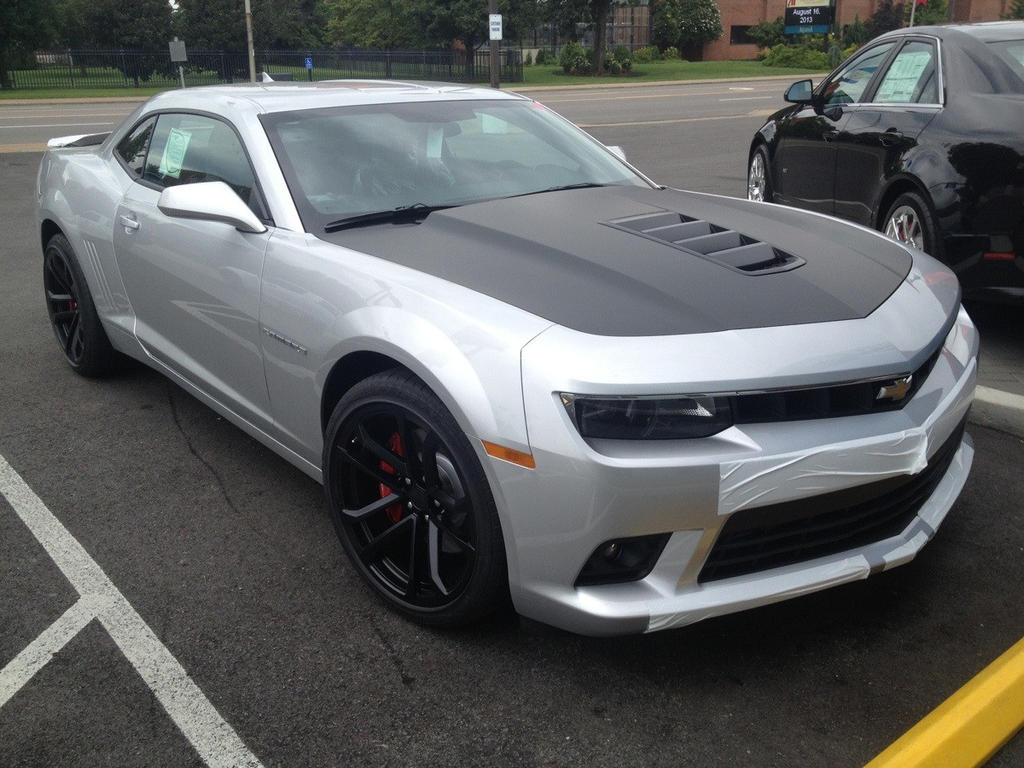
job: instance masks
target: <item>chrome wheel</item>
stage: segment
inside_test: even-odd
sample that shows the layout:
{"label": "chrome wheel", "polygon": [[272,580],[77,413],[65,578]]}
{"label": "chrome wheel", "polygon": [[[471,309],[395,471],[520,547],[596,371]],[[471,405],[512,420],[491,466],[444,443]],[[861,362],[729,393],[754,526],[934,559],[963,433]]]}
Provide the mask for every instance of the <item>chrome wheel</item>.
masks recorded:
{"label": "chrome wheel", "polygon": [[747,191],[748,199],[754,201],[765,201],[767,197],[768,186],[767,183],[767,169],[763,151],[760,147],[754,154],[751,159],[748,174],[748,187]]}
{"label": "chrome wheel", "polygon": [[912,245],[921,250],[925,250],[925,239],[924,230],[919,213],[912,205],[902,205],[895,208],[890,212],[884,231],[885,235],[904,244]]}

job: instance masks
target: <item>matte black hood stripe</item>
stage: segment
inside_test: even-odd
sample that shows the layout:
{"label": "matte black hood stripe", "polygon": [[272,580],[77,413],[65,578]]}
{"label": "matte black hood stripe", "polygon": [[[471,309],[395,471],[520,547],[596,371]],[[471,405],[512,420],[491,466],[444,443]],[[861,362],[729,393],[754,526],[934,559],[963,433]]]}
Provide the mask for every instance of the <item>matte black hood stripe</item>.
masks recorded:
{"label": "matte black hood stripe", "polygon": [[[434,213],[418,224],[385,224],[321,235],[323,239],[434,275],[519,307],[558,324],[587,333],[612,336],[654,336],[844,320],[866,316],[889,297],[907,275],[913,260],[901,246],[840,222],[781,207],[684,192],[633,187],[608,187],[557,192],[479,203]],[[608,226],[604,222],[667,212],[718,224],[800,260],[800,268],[747,272],[658,240]]]}

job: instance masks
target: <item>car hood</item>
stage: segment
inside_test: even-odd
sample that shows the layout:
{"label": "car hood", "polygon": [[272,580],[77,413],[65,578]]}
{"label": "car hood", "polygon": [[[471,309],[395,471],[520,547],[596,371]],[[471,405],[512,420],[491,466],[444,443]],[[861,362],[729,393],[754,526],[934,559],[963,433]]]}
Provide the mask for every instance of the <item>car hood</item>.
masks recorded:
{"label": "car hood", "polygon": [[325,240],[451,281],[580,332],[612,336],[653,336],[846,320],[867,316],[894,292],[910,270],[913,259],[905,248],[874,233],[825,217],[778,206],[677,190],[634,187],[607,187],[543,193],[480,203],[434,212],[419,223],[383,224],[320,235]]}

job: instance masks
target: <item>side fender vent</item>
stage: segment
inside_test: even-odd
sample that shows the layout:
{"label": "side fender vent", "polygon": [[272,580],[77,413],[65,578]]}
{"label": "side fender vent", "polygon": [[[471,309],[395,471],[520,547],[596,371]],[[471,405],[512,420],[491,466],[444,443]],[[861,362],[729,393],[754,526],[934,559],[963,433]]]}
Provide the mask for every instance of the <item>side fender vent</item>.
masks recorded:
{"label": "side fender vent", "polygon": [[806,264],[803,259],[733,230],[705,221],[674,212],[661,212],[601,222],[607,226],[667,244],[679,250],[702,257],[728,268],[748,275],[764,275],[788,271]]}

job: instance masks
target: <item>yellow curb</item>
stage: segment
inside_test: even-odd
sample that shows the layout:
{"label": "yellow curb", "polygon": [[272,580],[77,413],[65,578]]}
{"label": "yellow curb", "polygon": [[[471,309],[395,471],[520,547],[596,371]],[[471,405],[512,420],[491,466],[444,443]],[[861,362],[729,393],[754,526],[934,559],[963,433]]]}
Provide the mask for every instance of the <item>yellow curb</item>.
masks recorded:
{"label": "yellow curb", "polygon": [[982,765],[1004,745],[1024,724],[1024,638],[1008,650],[869,763],[865,768],[964,768]]}
{"label": "yellow curb", "polygon": [[10,153],[31,152],[41,152],[47,149],[47,143],[25,143],[23,144],[16,144],[0,145],[0,154]]}

